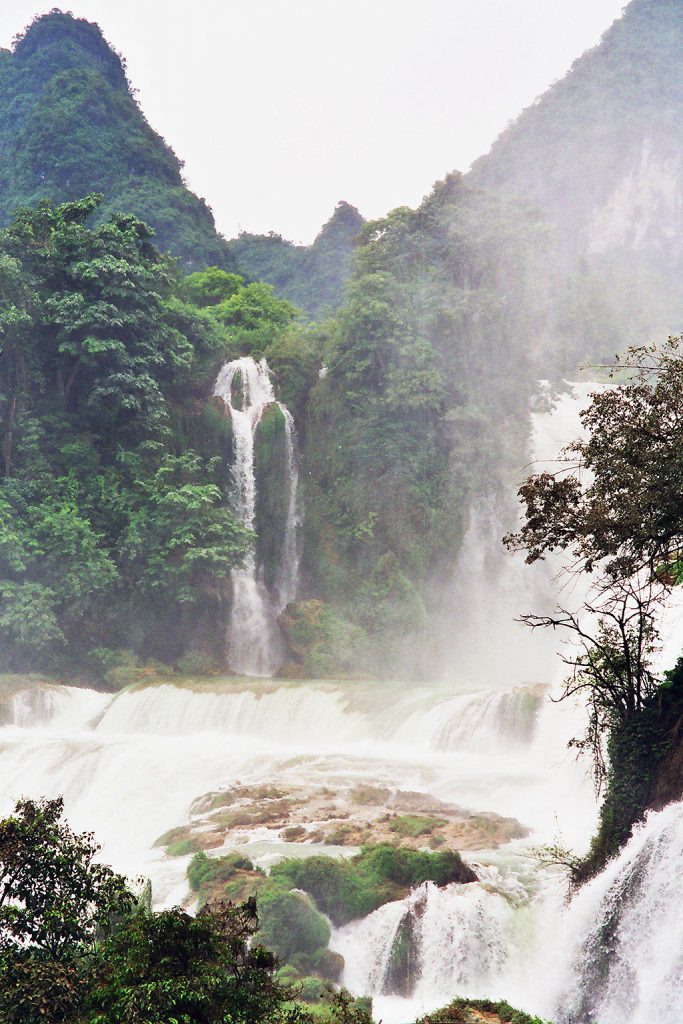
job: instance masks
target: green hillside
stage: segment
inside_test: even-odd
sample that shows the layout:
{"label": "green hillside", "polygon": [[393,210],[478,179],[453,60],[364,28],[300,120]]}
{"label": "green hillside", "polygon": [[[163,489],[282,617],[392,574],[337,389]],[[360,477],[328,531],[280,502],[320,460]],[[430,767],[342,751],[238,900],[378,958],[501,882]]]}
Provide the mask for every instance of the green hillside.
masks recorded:
{"label": "green hillside", "polygon": [[189,270],[215,265],[234,270],[235,260],[226,242],[217,234],[210,208],[184,186],[181,163],[165,141],[150,127],[136,102],[126,75],[124,60],[109,47],[97,25],[56,10],[35,20],[15,42],[13,50],[0,51],[0,222],[7,225],[16,207],[31,206],[45,197],[57,202],[72,201],[96,190],[105,197],[99,216],[104,219],[113,212],[126,211],[141,217],[155,229],[158,248],[180,257]]}
{"label": "green hillside", "polygon": [[356,208],[342,200],[337,206],[331,218],[324,226],[311,246],[297,246],[276,234],[258,235],[244,233],[228,243],[242,270],[254,279],[269,282],[283,296],[305,311],[311,318],[317,318],[326,311],[336,310],[342,303],[346,284],[351,272],[353,251],[364,221]]}

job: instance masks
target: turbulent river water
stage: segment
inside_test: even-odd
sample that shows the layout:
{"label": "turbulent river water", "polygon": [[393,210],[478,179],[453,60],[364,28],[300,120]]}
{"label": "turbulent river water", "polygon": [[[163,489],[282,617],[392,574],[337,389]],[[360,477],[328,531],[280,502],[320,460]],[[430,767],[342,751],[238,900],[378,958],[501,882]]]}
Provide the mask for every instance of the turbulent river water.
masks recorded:
{"label": "turbulent river water", "polygon": [[[679,908],[683,892],[683,806],[675,805],[647,819],[618,859],[566,906],[566,882],[557,870],[539,867],[529,847],[561,837],[565,845],[584,850],[596,823],[596,803],[584,768],[567,749],[567,740],[581,731],[582,709],[546,699],[562,676],[557,657],[544,647],[529,652],[533,637],[515,640],[524,657],[489,656],[499,642],[498,629],[514,634],[513,618],[547,587],[547,578],[532,581],[511,558],[502,601],[491,578],[461,560],[459,573],[470,573],[469,639],[453,645],[451,671],[432,684],[376,682],[283,682],[272,679],[229,679],[183,687],[170,680],[112,695],[58,685],[22,686],[0,706],[0,814],[8,811],[16,797],[64,794],[69,820],[76,829],[94,830],[103,847],[102,856],[123,872],[151,877],[156,905],[192,904],[185,876],[189,857],[169,857],[153,843],[162,833],[187,821],[196,798],[226,786],[289,785],[305,790],[322,786],[340,799],[363,783],[422,795],[467,809],[517,818],[530,832],[499,847],[466,852],[480,881],[440,889],[428,883],[406,898],[333,932],[331,946],[345,956],[344,983],[355,993],[374,995],[376,1019],[400,1024],[459,995],[501,998],[565,1024],[675,1023],[683,1016],[683,926]],[[547,459],[576,431],[577,415],[588,389],[582,388],[536,419],[536,456]],[[275,829],[257,825],[242,832],[240,849],[266,868],[277,856],[325,851],[344,855],[354,851],[289,842]],[[414,950],[411,995],[397,995],[389,982],[389,963],[394,939],[409,920]],[[669,630],[670,653],[680,649],[679,617]],[[471,558],[479,557],[477,545],[470,543]],[[472,608],[484,619],[472,624]]]}

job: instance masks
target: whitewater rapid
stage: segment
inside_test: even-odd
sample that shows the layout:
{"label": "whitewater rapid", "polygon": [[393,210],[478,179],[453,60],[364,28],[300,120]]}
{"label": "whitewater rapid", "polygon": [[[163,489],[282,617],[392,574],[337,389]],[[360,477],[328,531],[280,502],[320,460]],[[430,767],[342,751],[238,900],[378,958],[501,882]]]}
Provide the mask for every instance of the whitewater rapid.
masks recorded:
{"label": "whitewater rapid", "polygon": [[[200,689],[166,683],[126,691],[114,696],[88,690],[48,685],[22,689],[7,702],[0,738],[0,812],[7,813],[18,796],[65,796],[68,817],[76,829],[93,829],[103,846],[103,857],[121,871],[136,875],[142,871],[151,878],[158,906],[184,901],[189,894],[185,877],[187,858],[170,858],[152,844],[167,830],[186,823],[192,802],[206,793],[238,782],[249,786],[286,782],[302,787],[325,784],[333,791],[366,782],[433,796],[476,812],[494,812],[514,817],[551,838],[555,811],[591,800],[582,772],[563,748],[571,732],[566,716],[535,692],[452,695],[439,687],[386,684],[342,683],[218,682]],[[277,837],[257,835],[253,847],[257,859],[286,851],[298,856],[302,846],[283,844]]]}

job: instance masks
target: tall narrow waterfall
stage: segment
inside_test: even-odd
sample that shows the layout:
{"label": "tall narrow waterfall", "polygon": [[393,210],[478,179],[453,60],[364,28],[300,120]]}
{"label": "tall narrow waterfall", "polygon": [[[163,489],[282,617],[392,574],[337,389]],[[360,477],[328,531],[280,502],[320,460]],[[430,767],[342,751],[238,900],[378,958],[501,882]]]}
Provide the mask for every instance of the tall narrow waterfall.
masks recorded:
{"label": "tall narrow waterfall", "polygon": [[292,416],[284,405],[276,401],[266,359],[257,362],[245,356],[223,365],[216,382],[213,393],[224,401],[231,417],[234,437],[234,460],[232,471],[235,490],[235,509],[244,525],[253,530],[256,525],[258,486],[255,459],[255,442],[259,426],[268,409],[277,408],[284,419],[284,435],[287,481],[286,508],[282,554],[274,584],[269,589],[257,560],[256,548],[250,549],[241,568],[232,571],[233,594],[227,635],[228,665],[234,673],[267,677],[275,672],[280,660],[280,639],[276,619],[283,608],[295,597],[298,577],[297,510],[298,473]]}

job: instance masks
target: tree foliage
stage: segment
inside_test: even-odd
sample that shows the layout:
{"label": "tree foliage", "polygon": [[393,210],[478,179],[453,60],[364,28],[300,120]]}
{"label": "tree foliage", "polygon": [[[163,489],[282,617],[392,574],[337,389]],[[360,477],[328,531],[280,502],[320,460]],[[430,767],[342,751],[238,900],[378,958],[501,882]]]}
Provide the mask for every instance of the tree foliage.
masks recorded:
{"label": "tree foliage", "polygon": [[510,548],[527,551],[527,562],[533,562],[558,549],[568,554],[567,572],[586,575],[593,583],[588,597],[578,611],[562,609],[551,615],[523,615],[528,625],[566,630],[573,642],[572,654],[565,659],[572,672],[565,685],[565,696],[585,695],[589,711],[588,731],[582,744],[591,751],[598,785],[610,770],[604,759],[605,736],[631,736],[638,720],[651,712],[662,682],[653,669],[653,660],[659,644],[659,612],[670,591],[681,579],[680,551],[683,544],[683,511],[680,500],[682,478],[683,422],[680,411],[683,370],[681,338],[671,338],[663,346],[631,348],[622,366],[629,373],[625,382],[593,394],[582,419],[586,434],[565,449],[565,466],[556,473],[543,472],[526,480],[518,492],[526,514],[521,530],[505,539]]}
{"label": "tree foliage", "polygon": [[[89,649],[132,647],[143,656],[163,652],[169,660],[181,655],[193,632],[193,606],[197,616],[219,614],[225,578],[242,557],[251,538],[230,510],[231,439],[222,422],[185,440],[174,435],[178,421],[204,422],[212,380],[222,358],[240,346],[234,330],[217,322],[189,300],[174,269],[152,246],[150,229],[130,215],[119,215],[95,228],[88,226],[101,200],[95,196],[56,207],[44,201],[34,210],[22,210],[0,238],[0,445],[0,631],[7,658],[15,667],[85,665]],[[217,271],[231,280],[236,295],[247,291],[240,278]],[[274,318],[271,299],[259,322],[268,325]]]}
{"label": "tree foliage", "polygon": [[628,382],[596,392],[581,417],[587,436],[566,448],[567,468],[559,473],[542,473],[530,478],[519,491],[526,512],[522,531],[506,539],[511,548],[527,550],[527,562],[535,561],[556,548],[570,551],[576,560],[576,567],[591,574],[596,567],[613,580],[625,579],[643,570],[665,584],[677,581],[679,549],[683,548],[683,511],[679,500],[683,484],[683,420],[680,398],[683,388],[683,339],[673,336],[662,346],[632,348],[620,364],[629,374]]}

